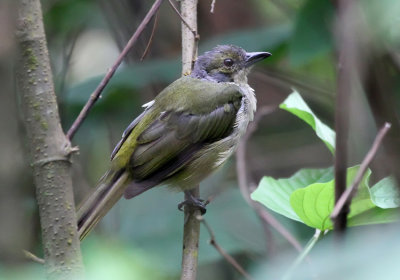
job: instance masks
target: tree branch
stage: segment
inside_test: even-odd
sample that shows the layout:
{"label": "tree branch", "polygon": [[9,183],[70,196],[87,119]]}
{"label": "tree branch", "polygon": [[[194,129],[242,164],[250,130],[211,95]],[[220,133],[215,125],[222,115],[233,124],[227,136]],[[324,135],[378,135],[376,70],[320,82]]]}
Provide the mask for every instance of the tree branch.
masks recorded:
{"label": "tree branch", "polygon": [[41,264],[45,264],[45,263],[44,259],[38,257],[32,253],[26,250],[23,250],[24,256],[28,259],[34,262]]}
{"label": "tree branch", "polygon": [[182,22],[183,23],[185,24],[187,28],[189,28],[196,40],[199,40],[199,36],[196,30],[192,29],[192,28],[186,21],[182,16],[178,10],[173,3],[172,0],[168,0],[170,5],[175,12],[180,18]]}
{"label": "tree branch", "polygon": [[347,188],[345,192],[341,196],[337,202],[333,210],[330,218],[334,221],[338,216],[345,204],[346,205],[351,205],[351,200],[355,194],[362,179],[369,165],[373,159],[377,151],[381,144],[384,137],[390,129],[391,125],[390,123],[385,123],[383,127],[380,130],[375,139],[371,148],[363,160],[354,180],[350,188]]}
{"label": "tree branch", "polygon": [[99,98],[102,92],[110,80],[125,57],[131,49],[136,42],[139,37],[154,15],[158,10],[163,1],[164,0],[156,0],[151,8],[132,36],[112,67],[110,68],[105,76],[95,90],[91,95],[88,101],[83,108],[77,118],[72,125],[67,134],[68,139],[72,139],[78,129],[86,117],[87,117],[88,113],[95,103]]}
{"label": "tree branch", "polygon": [[[195,280],[197,275],[198,255],[198,247],[200,231],[200,222],[196,217],[200,215],[200,210],[196,208],[185,206],[184,209],[184,225],[183,240],[182,267],[181,280]],[[192,30],[197,30],[197,0],[181,0],[182,22],[181,26],[182,30],[182,73],[183,75],[191,72],[193,66],[193,62],[197,54],[197,49],[195,36],[193,36]],[[199,186],[190,191],[193,196],[199,198]],[[185,195],[186,200],[190,198]],[[191,30],[188,26],[189,26],[193,29]]]}
{"label": "tree branch", "polygon": [[145,50],[142,55],[140,59],[140,61],[144,61],[143,60],[146,56],[148,52],[153,41],[153,39],[158,22],[158,16],[159,12],[157,10],[154,21],[153,26],[149,40],[147,45],[146,46]]}
{"label": "tree branch", "polygon": [[197,216],[197,219],[203,223],[207,230],[210,236],[210,240],[209,243],[224,257],[226,261],[230,264],[246,279],[250,280],[252,279],[251,277],[244,269],[240,264],[236,262],[236,260],[225,251],[216,241],[214,233],[210,226],[207,222],[201,215]]}
{"label": "tree branch", "polygon": [[[335,202],[336,204],[346,189],[347,169],[347,147],[349,124],[349,120],[350,96],[352,88],[352,69],[354,60],[353,53],[354,44],[351,24],[349,21],[349,8],[352,1],[342,0],[337,0],[337,47],[338,74],[335,113],[335,122],[336,140],[335,145],[336,149],[334,166],[335,184]],[[342,208],[337,218],[334,222],[334,228],[336,232],[341,233],[346,229],[347,221],[347,215],[349,212],[349,207],[347,203]]]}
{"label": "tree branch", "polygon": [[75,208],[73,195],[69,156],[72,151],[69,141],[64,134],[61,127],[55,94],[52,74],[43,23],[40,0],[20,0],[18,14],[16,35],[19,45],[19,53],[17,61],[16,77],[21,101],[21,110],[23,114],[32,161],[37,200],[39,209],[46,273],[50,279],[80,279],[83,273],[83,267],[77,231]]}
{"label": "tree branch", "polygon": [[[276,108],[268,107],[262,107],[257,111],[254,119],[252,123],[250,123],[246,134],[243,138],[239,144],[236,154],[236,166],[237,174],[238,178],[239,188],[245,200],[255,211],[263,223],[271,226],[281,234],[296,250],[300,252],[302,251],[302,247],[295,237],[268,212],[264,208],[264,207],[250,198],[250,194],[251,192],[247,177],[248,173],[246,163],[246,151],[247,141],[256,130],[258,123],[263,116],[272,112]],[[267,229],[269,227],[263,226]],[[268,231],[267,234],[268,237]]]}
{"label": "tree branch", "polygon": [[[184,210],[184,222],[183,241],[182,264],[181,280],[193,280],[197,278],[198,254],[198,247],[200,232],[200,222],[196,217],[200,215],[200,211],[197,207],[193,207],[189,205],[185,205]],[[199,197],[199,187],[197,186],[197,187],[189,192],[195,197]],[[191,198],[185,194],[185,201]]]}

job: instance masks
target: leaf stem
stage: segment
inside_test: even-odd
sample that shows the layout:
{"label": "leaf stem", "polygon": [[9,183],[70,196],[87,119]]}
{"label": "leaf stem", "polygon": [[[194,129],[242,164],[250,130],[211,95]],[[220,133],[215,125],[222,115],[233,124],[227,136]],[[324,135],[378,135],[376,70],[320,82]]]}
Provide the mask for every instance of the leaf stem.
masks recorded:
{"label": "leaf stem", "polygon": [[316,229],[315,233],[312,237],[308,242],[301,253],[298,256],[287,271],[282,278],[282,280],[288,280],[291,278],[294,271],[304,260],[307,257],[311,250],[315,245],[323,236],[324,235],[322,231],[318,229]]}

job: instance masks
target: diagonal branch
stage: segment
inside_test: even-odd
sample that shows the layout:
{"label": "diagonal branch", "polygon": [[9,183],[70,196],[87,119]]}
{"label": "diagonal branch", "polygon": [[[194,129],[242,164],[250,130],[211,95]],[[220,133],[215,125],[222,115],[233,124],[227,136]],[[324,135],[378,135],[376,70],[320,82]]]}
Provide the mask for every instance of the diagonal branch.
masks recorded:
{"label": "diagonal branch", "polygon": [[152,18],[158,10],[163,1],[164,0],[156,0],[149,11],[132,36],[112,67],[109,70],[95,90],[91,95],[88,101],[85,105],[67,133],[68,139],[72,139],[75,134],[93,106],[94,104],[99,98],[104,89],[109,82],[112,77],[123,60],[128,53],[136,42],[139,37]]}
{"label": "diagonal branch", "polygon": [[377,151],[381,144],[384,137],[390,129],[391,125],[390,123],[385,123],[378,133],[375,139],[371,148],[363,160],[354,180],[350,188],[347,188],[345,192],[341,196],[337,202],[332,212],[331,217],[332,220],[335,220],[345,205],[350,205],[352,199],[355,194],[362,179],[369,165],[373,159]]}
{"label": "diagonal branch", "polygon": [[170,5],[175,12],[180,18],[181,20],[192,33],[196,40],[199,40],[199,36],[196,30],[191,27],[183,17],[176,7],[175,6],[172,1],[173,0],[168,0]]}
{"label": "diagonal branch", "polygon": [[213,231],[208,223],[201,215],[197,216],[197,219],[203,223],[207,230],[210,236],[210,240],[209,243],[224,257],[226,261],[234,267],[245,279],[249,280],[253,279],[236,260],[231,256],[216,242],[215,235]]}
{"label": "diagonal branch", "polygon": [[[242,140],[239,144],[236,154],[236,167],[239,185],[239,188],[245,200],[255,211],[263,223],[271,226],[281,234],[294,248],[300,252],[302,251],[302,247],[295,237],[268,212],[264,208],[264,207],[250,198],[250,188],[247,178],[248,173],[246,163],[246,151],[247,141],[255,131],[257,127],[258,123],[263,116],[272,112],[276,108],[270,107],[261,107],[256,113],[255,117],[253,121],[249,126],[246,134]],[[264,228],[268,228],[265,225]]]}
{"label": "diagonal branch", "polygon": [[143,53],[140,59],[140,61],[144,61],[143,60],[146,56],[149,50],[151,45],[152,45],[153,39],[158,22],[158,18],[159,12],[157,12],[155,16],[154,22],[150,37],[147,45],[144,52]]}

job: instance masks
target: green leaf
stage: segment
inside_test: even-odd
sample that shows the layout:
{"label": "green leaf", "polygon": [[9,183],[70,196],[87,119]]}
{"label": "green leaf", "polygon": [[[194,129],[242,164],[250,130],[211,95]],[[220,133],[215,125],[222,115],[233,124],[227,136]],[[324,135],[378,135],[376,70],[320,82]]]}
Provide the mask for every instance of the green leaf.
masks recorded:
{"label": "green leaf", "polygon": [[294,210],[301,219],[302,222],[311,227],[316,228],[323,230],[332,228],[332,224],[329,215],[333,208],[334,197],[332,195],[333,187],[332,181],[327,183],[319,183],[313,184],[305,188],[300,189],[292,193],[290,197],[290,203]]}
{"label": "green leaf", "polygon": [[369,210],[359,214],[360,215],[355,216],[348,220],[348,226],[352,227],[353,226],[369,225],[376,224],[389,223],[399,221],[400,217],[400,214],[399,209],[395,208],[388,209],[384,209],[377,207],[373,207],[375,208],[369,209]]}
{"label": "green leaf", "polygon": [[251,195],[252,199],[261,203],[268,208],[280,214],[297,221],[302,221],[290,205],[290,197],[293,192],[298,189],[303,188],[315,182],[327,182],[333,179],[333,168],[328,168],[326,169],[302,169],[289,178],[280,179],[276,179],[266,176],[262,178],[258,187]]}
{"label": "green leaf", "polygon": [[336,135],[334,131],[317,118],[317,117],[308,106],[297,91],[295,91],[287,97],[284,102],[280,104],[280,108],[285,110],[295,115],[304,121],[308,124],[313,128],[317,135],[326,145],[333,154],[335,150],[335,139]]}
{"label": "green leaf", "polygon": [[[324,183],[318,183],[312,184],[305,188],[299,189],[293,192],[290,198],[291,205],[296,213],[304,223],[311,227],[323,230],[332,229],[333,227],[330,216],[334,206],[334,180]],[[349,220],[357,215],[375,207],[370,198],[368,188],[368,179],[372,171],[368,170],[360,183],[357,195],[353,198],[348,217]],[[349,186],[354,179],[359,168],[359,166],[348,168],[347,173],[347,186]]]}
{"label": "green leaf", "polygon": [[[291,205],[296,213],[304,223],[311,227],[323,230],[332,229],[333,227],[330,217],[334,204],[334,180],[326,183],[317,183],[301,189],[294,191],[290,198]],[[350,212],[348,216],[348,226],[355,226],[372,224],[387,223],[399,220],[399,215],[398,210],[378,208],[372,201],[369,193],[368,182],[371,171],[368,170],[360,183],[357,194],[353,199],[350,208]],[[347,186],[349,187],[351,183],[354,179],[358,170],[359,166],[348,168],[347,175]]]}
{"label": "green leaf", "polygon": [[395,208],[400,206],[400,195],[399,190],[397,186],[393,177],[386,177],[377,183],[370,189],[371,199],[375,205],[381,208]]}

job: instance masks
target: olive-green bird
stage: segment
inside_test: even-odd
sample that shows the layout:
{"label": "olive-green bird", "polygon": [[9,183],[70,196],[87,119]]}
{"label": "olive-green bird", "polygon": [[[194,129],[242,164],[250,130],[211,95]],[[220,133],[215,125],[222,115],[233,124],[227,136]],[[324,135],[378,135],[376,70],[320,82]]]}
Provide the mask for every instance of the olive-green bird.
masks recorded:
{"label": "olive-green bird", "polygon": [[[269,52],[246,52],[240,47],[229,45],[221,45],[197,58],[192,73],[177,80],[164,89],[154,100],[144,105],[145,109],[126,129],[111,155],[110,168],[102,178],[96,190],[78,211],[78,230],[82,240],[87,234],[123,195],[128,199],[136,196],[158,185],[165,185],[180,191],[187,191],[196,186],[205,178],[222,165],[235,150],[240,138],[245,132],[249,123],[253,118],[256,107],[256,100],[253,89],[247,84],[247,74],[254,63],[270,56]],[[193,202],[202,205],[199,201]]]}

